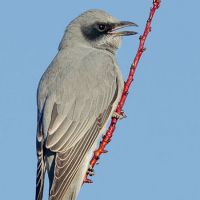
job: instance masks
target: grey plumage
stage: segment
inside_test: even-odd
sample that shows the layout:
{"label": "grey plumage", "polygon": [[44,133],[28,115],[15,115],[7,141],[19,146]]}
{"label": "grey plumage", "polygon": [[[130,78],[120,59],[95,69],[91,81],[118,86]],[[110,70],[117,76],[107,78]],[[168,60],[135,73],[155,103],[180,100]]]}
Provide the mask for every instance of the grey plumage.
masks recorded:
{"label": "grey plumage", "polygon": [[37,142],[37,154],[38,158],[36,188],[36,200],[41,200],[43,191],[45,170],[47,170],[49,178],[49,200],[75,200],[82,184],[84,176],[89,166],[89,162],[107,123],[115,108],[121,95],[123,87],[123,79],[115,60],[115,52],[119,45],[121,35],[128,35],[135,34],[135,32],[123,32],[117,33],[113,31],[121,27],[136,24],[128,22],[121,22],[111,16],[105,12],[100,10],[89,10],[78,17],[69,24],[66,30],[59,46],[59,51],[40,80],[37,97],[38,113]]}

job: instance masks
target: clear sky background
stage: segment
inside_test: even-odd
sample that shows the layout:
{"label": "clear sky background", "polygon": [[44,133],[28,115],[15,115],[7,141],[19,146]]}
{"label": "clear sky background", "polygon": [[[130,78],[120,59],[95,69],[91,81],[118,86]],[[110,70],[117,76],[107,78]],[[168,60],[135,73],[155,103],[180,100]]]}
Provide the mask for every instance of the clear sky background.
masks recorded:
{"label": "clear sky background", "polygon": [[[95,167],[96,173],[93,185],[84,185],[79,195],[79,200],[99,199],[132,200],[200,200],[200,38],[199,13],[200,0],[188,1],[162,1],[161,7],[157,12],[152,25],[152,31],[146,45],[147,50],[143,56],[137,70],[134,83],[131,89],[124,109],[128,117],[124,120],[119,122],[113,140],[108,146],[109,154],[101,156],[100,165]],[[70,21],[84,11],[91,8],[97,8],[105,10],[120,19],[134,21],[139,25],[138,32],[142,34],[152,0],[125,0],[121,1],[111,0],[77,0],[69,1],[65,0],[56,1],[38,0],[30,1],[20,0],[14,1],[8,0],[1,2],[0,13],[0,119],[0,200],[34,200],[35,190],[36,158],[35,144],[36,124],[36,91],[38,82],[42,74],[57,52],[57,48],[66,26]],[[138,45],[138,36],[124,38],[122,45],[117,54],[118,62],[125,77],[126,77]]]}

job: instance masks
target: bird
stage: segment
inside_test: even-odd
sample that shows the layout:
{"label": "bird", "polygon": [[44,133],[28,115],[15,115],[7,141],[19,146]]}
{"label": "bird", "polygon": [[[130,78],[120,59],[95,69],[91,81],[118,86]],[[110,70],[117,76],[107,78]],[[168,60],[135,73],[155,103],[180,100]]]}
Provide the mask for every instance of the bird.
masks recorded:
{"label": "bird", "polygon": [[49,179],[49,189],[48,200],[76,200],[86,174],[89,168],[89,163],[101,137],[103,136],[107,124],[111,117],[115,114],[115,110],[122,94],[124,83],[123,77],[116,60],[116,52],[120,45],[121,40],[121,36],[135,35],[136,31],[118,31],[118,29],[131,26],[137,26],[137,24],[127,21],[120,21],[105,11],[96,9],[91,9],[84,12],[70,22],[66,29],[59,45],[57,53],[39,81],[37,92],[37,128],[36,139],[37,161],[36,189],[35,200],[42,200],[43,196],[44,182],[46,171]]}

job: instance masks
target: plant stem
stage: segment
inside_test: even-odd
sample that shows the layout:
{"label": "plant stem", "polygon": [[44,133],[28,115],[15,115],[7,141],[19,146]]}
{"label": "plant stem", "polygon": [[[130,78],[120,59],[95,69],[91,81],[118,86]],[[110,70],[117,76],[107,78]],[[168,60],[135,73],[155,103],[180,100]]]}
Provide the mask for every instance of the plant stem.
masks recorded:
{"label": "plant stem", "polygon": [[[159,8],[161,1],[159,0],[153,0],[153,6],[150,10],[150,14],[148,19],[144,30],[143,35],[140,36],[139,39],[140,40],[138,49],[136,55],[130,68],[130,71],[127,79],[124,85],[124,87],[121,98],[118,104],[117,108],[115,112],[119,114],[119,115],[123,112],[122,109],[125,103],[128,93],[130,87],[133,80],[134,80],[134,76],[137,66],[142,55],[145,50],[144,46],[146,39],[148,35],[151,30],[151,23],[156,10]],[[115,117],[112,117],[110,125],[106,133],[103,137],[102,141],[100,143],[99,147],[94,153],[93,157],[90,162],[90,165],[93,169],[97,161],[100,157],[101,154],[106,152],[105,149],[106,145],[110,142],[116,127],[116,125],[119,119]],[[92,181],[86,177],[88,177],[88,172],[85,176],[84,181],[84,183],[91,183]]]}

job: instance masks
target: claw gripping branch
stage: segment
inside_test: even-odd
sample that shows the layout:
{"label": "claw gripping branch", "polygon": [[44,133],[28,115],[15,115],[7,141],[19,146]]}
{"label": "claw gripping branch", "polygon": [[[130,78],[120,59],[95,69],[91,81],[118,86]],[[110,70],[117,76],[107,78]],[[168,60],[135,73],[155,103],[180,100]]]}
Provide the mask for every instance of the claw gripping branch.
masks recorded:
{"label": "claw gripping branch", "polygon": [[[144,34],[140,36],[139,39],[140,40],[138,49],[136,55],[130,68],[130,71],[126,83],[125,81],[123,92],[119,103],[115,112],[116,113],[120,115],[122,113],[122,109],[126,100],[128,93],[129,88],[131,84],[134,79],[134,75],[139,61],[142,55],[145,50],[144,46],[146,39],[148,35],[151,30],[151,23],[156,10],[159,8],[161,1],[159,0],[153,0],[153,6],[150,10],[150,14],[146,24],[145,29],[143,33]],[[103,137],[102,141],[100,143],[99,147],[94,153],[93,157],[90,162],[90,165],[93,169],[95,165],[100,157],[101,153],[105,153],[105,149],[106,145],[110,142],[116,127],[117,122],[119,118],[115,117],[112,117],[110,125],[106,133]],[[84,180],[84,183],[92,183],[92,181],[91,180],[87,178],[89,174],[90,173],[86,173]]]}

